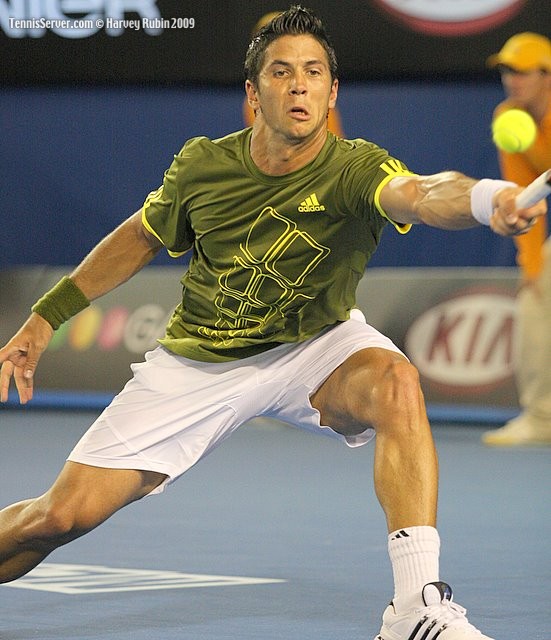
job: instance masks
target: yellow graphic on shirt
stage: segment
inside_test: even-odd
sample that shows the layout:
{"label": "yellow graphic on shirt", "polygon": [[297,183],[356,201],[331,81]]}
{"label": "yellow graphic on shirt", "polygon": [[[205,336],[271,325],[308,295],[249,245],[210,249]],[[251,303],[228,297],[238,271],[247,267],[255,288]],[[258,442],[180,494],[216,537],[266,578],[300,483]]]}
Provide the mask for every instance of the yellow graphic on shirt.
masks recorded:
{"label": "yellow graphic on shirt", "polygon": [[385,162],[380,165],[380,168],[390,175],[414,175],[410,172],[405,170],[403,165],[397,159],[391,158]]}
{"label": "yellow graphic on shirt", "polygon": [[384,210],[380,202],[380,196],[381,192],[388,182],[394,178],[400,176],[411,176],[415,175],[404,167],[398,160],[391,158],[380,165],[380,168],[388,175],[380,181],[375,191],[374,198],[374,203],[379,213],[392,224],[399,233],[406,234],[411,229],[412,225],[410,224],[401,224],[394,221]]}
{"label": "yellow graphic on shirt", "polygon": [[319,202],[317,197],[315,193],[313,193],[303,201],[302,201],[298,207],[298,212],[308,212],[325,211],[325,206]]}
{"label": "yellow graphic on shirt", "polygon": [[233,338],[261,334],[264,327],[269,320],[278,314],[283,319],[285,310],[292,305],[295,312],[315,296],[298,290],[318,264],[329,255],[330,249],[320,244],[308,233],[300,230],[294,222],[284,217],[271,207],[265,207],[249,230],[245,243],[240,244],[240,254],[234,256],[234,267],[219,276],[219,292],[214,301],[217,312],[216,329],[201,327],[201,333],[213,340],[215,345],[228,345]]}

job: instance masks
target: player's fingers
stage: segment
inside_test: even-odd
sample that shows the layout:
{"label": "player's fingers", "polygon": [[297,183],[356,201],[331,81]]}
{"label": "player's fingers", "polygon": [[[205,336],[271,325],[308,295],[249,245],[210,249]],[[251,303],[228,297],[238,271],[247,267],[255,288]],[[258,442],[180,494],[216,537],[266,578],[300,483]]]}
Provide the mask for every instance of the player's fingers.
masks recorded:
{"label": "player's fingers", "polygon": [[490,227],[497,234],[506,236],[517,235],[521,235],[526,233],[533,227],[536,222],[537,217],[527,216],[526,217],[519,215],[518,211],[503,210],[495,212],[490,221]]}
{"label": "player's fingers", "polygon": [[0,350],[0,363],[2,363],[0,367],[0,402],[6,402],[8,398],[9,388],[10,383],[15,371],[26,361],[27,351],[25,347],[8,344]]}
{"label": "player's fingers", "polygon": [[533,227],[535,223],[535,219],[531,219],[527,220],[523,218],[518,218],[516,222],[511,227],[511,234],[516,236],[526,234]]}
{"label": "player's fingers", "polygon": [[490,227],[494,233],[499,235],[506,236],[513,235],[515,232],[514,226],[517,220],[511,222],[504,216],[497,212],[490,218]]}
{"label": "player's fingers", "polygon": [[[507,187],[498,192],[491,220],[492,229],[497,233],[504,235],[511,234],[514,225],[516,225],[519,218],[519,211],[516,206],[515,199],[519,189]],[[509,231],[506,229],[510,227]]]}
{"label": "player's fingers", "polygon": [[529,208],[521,210],[521,217],[534,221],[538,218],[546,215],[548,209],[546,200],[543,200]]}
{"label": "player's fingers", "polygon": [[13,375],[21,404],[25,404],[32,399],[33,393],[33,377],[26,375],[26,369],[16,368],[15,367]]}
{"label": "player's fingers", "polygon": [[29,344],[25,362],[24,363],[21,368],[23,378],[29,381],[31,388],[35,370],[36,370],[40,357],[45,347],[38,347],[33,343]]}
{"label": "player's fingers", "polygon": [[14,366],[12,362],[7,360],[2,363],[0,370],[0,402],[7,402],[10,382],[14,370]]}
{"label": "player's fingers", "polygon": [[514,233],[515,236],[522,235],[528,233],[535,223],[535,219],[530,220],[526,221],[521,221],[520,224],[517,224],[516,229]]}
{"label": "player's fingers", "polygon": [[31,345],[24,346],[20,344],[19,346],[13,346],[10,348],[4,348],[3,361],[0,370],[0,400],[5,403],[8,398],[9,386],[12,378],[14,379],[21,403],[24,404],[32,399],[33,391],[33,383],[34,373],[41,353]]}
{"label": "player's fingers", "polygon": [[10,358],[10,356],[14,350],[10,349],[10,345],[9,344],[0,349],[0,363],[2,363]]}

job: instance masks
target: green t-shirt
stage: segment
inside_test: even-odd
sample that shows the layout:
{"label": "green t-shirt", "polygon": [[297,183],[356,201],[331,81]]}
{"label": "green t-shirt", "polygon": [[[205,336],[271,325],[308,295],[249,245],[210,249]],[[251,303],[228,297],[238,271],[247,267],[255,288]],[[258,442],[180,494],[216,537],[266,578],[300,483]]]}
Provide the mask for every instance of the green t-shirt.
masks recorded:
{"label": "green t-shirt", "polygon": [[[192,359],[215,362],[247,357],[284,343],[303,341],[349,317],[358,283],[388,221],[378,202],[378,195],[383,185],[395,175],[411,175],[404,165],[375,144],[362,140],[342,140],[329,133],[324,147],[315,159],[300,170],[281,176],[266,175],[255,166],[249,151],[251,129],[246,129],[217,140],[199,137],[188,141],[165,173],[163,185],[147,197],[143,209],[143,225],[158,238],[173,257],[194,248],[188,270],[182,278],[183,296],[168,325],[162,344],[175,353]],[[406,232],[410,227],[395,225],[400,232]]]}

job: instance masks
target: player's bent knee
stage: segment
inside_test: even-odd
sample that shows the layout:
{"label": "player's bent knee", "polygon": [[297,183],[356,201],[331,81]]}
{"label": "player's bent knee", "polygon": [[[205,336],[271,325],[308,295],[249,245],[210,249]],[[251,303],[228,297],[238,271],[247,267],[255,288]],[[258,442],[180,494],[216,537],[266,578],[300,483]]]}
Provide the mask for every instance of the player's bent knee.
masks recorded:
{"label": "player's bent knee", "polygon": [[419,373],[416,367],[409,362],[405,361],[401,361],[393,364],[392,371],[392,382],[395,387],[398,399],[410,403],[413,401],[418,401],[420,396],[422,396],[420,382]]}
{"label": "player's bent knee", "polygon": [[[408,361],[400,360],[390,362],[375,385],[373,391],[373,401],[378,403],[387,409],[391,407],[395,410],[401,410],[404,402],[408,406],[412,401],[417,400],[421,391],[418,370]],[[401,403],[399,407],[395,405]]]}
{"label": "player's bent knee", "polygon": [[78,509],[67,503],[54,501],[43,496],[35,501],[31,512],[27,515],[24,530],[27,538],[38,544],[42,543],[48,546],[60,546],[79,537],[97,526],[103,520],[94,514],[88,512],[84,509]]}
{"label": "player's bent knee", "polygon": [[372,408],[375,418],[375,427],[380,429],[393,427],[406,428],[410,425],[414,426],[424,414],[424,401],[417,369],[409,361],[401,360],[390,363],[381,378],[379,383],[374,386],[371,400]]}

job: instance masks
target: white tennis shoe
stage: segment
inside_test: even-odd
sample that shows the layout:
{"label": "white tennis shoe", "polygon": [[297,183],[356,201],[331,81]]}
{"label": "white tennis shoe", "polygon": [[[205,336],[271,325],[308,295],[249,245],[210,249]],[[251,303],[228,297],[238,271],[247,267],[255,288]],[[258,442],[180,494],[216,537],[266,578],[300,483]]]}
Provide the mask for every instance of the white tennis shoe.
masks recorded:
{"label": "white tennis shoe", "polygon": [[383,615],[383,624],[380,632],[374,640],[493,640],[481,632],[468,622],[465,609],[452,601],[452,590],[445,582],[434,582],[424,586],[422,596],[425,606],[413,609],[404,614],[397,614],[392,603],[388,606]]}
{"label": "white tennis shoe", "polygon": [[500,428],[484,432],[481,438],[483,443],[489,446],[504,447],[529,446],[535,447],[542,446],[551,446],[551,422],[547,421],[538,421],[534,418],[525,414],[522,414]]}

